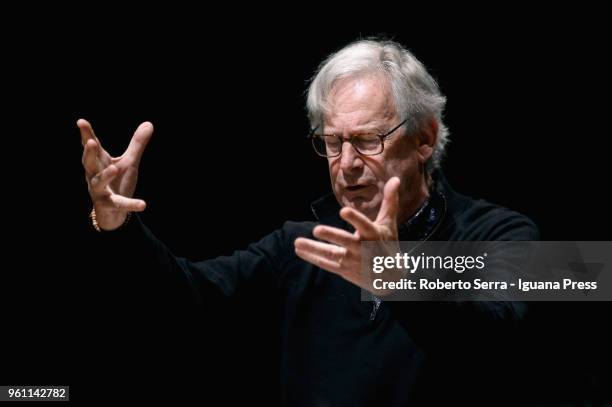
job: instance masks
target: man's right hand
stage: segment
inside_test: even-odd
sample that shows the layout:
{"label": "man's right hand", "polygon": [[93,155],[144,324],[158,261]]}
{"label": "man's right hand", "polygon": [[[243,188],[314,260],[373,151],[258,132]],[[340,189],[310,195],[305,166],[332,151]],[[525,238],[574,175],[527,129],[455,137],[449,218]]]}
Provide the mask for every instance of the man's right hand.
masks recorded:
{"label": "man's right hand", "polygon": [[136,130],[128,147],[120,157],[112,157],[103,148],[99,140],[95,135],[90,123],[83,119],[76,122],[80,130],[81,140],[84,150],[82,160],[89,192],[96,212],[96,220],[100,228],[108,231],[116,229],[122,225],[129,212],[142,212],[147,204],[142,200],[132,198],[136,187],[138,175],[138,169],[143,152],[153,133],[153,125],[149,122],[142,123]]}

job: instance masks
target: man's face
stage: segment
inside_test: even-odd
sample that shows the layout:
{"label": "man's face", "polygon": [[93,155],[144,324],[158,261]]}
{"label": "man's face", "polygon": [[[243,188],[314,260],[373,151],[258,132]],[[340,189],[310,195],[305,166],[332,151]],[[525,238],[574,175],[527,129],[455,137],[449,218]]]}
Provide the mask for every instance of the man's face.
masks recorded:
{"label": "man's face", "polygon": [[[382,204],[384,184],[393,176],[398,176],[401,182],[400,191],[400,207],[399,220],[403,220],[412,213],[405,213],[413,210],[415,203],[423,198],[423,178],[419,173],[417,148],[415,138],[407,135],[403,126],[391,134],[385,141],[383,154],[371,156],[362,156],[347,141],[342,144],[342,154],[338,157],[328,158],[332,187],[335,195],[341,206],[348,206],[358,210],[374,221]],[[353,135],[368,133],[384,134],[405,119],[397,115],[392,94],[389,85],[385,79],[376,75],[364,75],[340,80],[333,87],[329,95],[330,113],[326,115],[324,133],[342,136],[346,140]]]}

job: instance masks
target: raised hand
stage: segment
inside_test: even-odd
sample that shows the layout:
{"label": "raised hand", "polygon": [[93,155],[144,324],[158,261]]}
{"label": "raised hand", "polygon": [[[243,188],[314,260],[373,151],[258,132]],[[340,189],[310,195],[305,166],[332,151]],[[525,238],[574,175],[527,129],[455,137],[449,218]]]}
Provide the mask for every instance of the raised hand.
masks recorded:
{"label": "raised hand", "polygon": [[339,275],[348,281],[366,290],[373,291],[371,283],[371,276],[363,272],[361,263],[362,259],[361,241],[394,241],[398,240],[397,220],[399,205],[399,191],[400,181],[398,177],[393,177],[385,184],[383,201],[376,220],[372,221],[363,214],[353,208],[345,207],[341,209],[340,216],[355,228],[355,232],[351,233],[338,228],[322,225],[315,226],[313,233],[316,238],[327,241],[328,243],[300,237],[295,240],[294,244],[296,254],[301,258],[328,271]]}
{"label": "raised hand", "polygon": [[114,230],[123,224],[129,212],[142,212],[147,204],[142,200],[133,198],[137,182],[139,165],[143,152],[153,133],[153,125],[149,122],[142,123],[136,130],[129,145],[123,154],[118,157],[113,157],[105,151],[95,134],[90,123],[82,118],[76,122],[80,130],[82,144],[84,149],[82,160],[89,192],[95,210],[98,226],[104,230]]}

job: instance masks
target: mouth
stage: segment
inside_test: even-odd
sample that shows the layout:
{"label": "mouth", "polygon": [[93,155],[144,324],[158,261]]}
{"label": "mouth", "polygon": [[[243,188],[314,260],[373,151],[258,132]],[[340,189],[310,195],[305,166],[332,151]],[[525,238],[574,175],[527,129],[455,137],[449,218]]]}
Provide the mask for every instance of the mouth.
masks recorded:
{"label": "mouth", "polygon": [[368,186],[364,185],[351,185],[353,186],[348,186],[347,185],[346,190],[352,192],[356,192],[362,190]]}

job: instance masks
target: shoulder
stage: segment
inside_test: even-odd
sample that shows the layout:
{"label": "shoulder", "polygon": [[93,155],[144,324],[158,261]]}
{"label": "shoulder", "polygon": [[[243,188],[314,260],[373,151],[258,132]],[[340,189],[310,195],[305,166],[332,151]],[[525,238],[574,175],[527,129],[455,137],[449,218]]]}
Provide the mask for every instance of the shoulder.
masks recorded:
{"label": "shoulder", "polygon": [[444,193],[447,207],[443,228],[448,240],[475,240],[490,241],[511,240],[528,241],[539,240],[540,236],[539,231],[535,223],[525,215],[502,206],[494,204],[483,199],[475,199],[456,192],[446,186]]}

